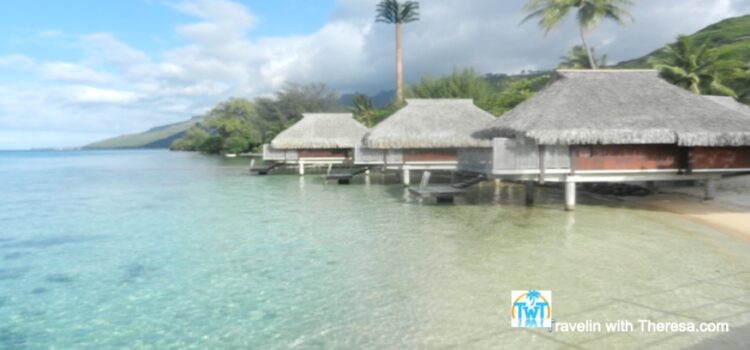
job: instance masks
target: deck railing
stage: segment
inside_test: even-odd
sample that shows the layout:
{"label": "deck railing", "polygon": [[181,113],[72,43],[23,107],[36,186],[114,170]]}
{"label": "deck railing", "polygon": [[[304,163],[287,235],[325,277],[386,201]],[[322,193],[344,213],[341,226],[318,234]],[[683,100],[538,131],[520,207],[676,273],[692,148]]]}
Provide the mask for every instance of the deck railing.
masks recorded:
{"label": "deck railing", "polygon": [[459,149],[457,152],[458,170],[479,173],[488,173],[492,171],[493,152],[492,148],[477,148],[475,149]]}
{"label": "deck railing", "polygon": [[355,147],[354,160],[355,164],[383,164],[384,160],[384,150],[368,148],[363,146]]}
{"label": "deck railing", "polygon": [[[529,173],[541,173],[540,159],[540,147],[534,141],[527,139],[511,139],[497,138],[493,140],[493,174],[500,174]],[[555,172],[566,171],[570,169],[570,156],[568,146],[562,145],[546,145],[541,148],[544,153],[544,171]]]}
{"label": "deck railing", "polygon": [[267,161],[296,161],[298,158],[298,154],[296,150],[285,150],[275,149],[268,144],[263,144],[263,159]]}
{"label": "deck railing", "polygon": [[404,158],[403,151],[399,149],[400,150],[387,150],[386,153],[386,159],[387,165],[399,165],[404,163]]}
{"label": "deck railing", "polygon": [[403,150],[390,150],[374,149],[362,146],[355,147],[355,153],[354,160],[355,164],[376,164],[380,165],[384,164],[391,165],[399,165],[403,163]]}

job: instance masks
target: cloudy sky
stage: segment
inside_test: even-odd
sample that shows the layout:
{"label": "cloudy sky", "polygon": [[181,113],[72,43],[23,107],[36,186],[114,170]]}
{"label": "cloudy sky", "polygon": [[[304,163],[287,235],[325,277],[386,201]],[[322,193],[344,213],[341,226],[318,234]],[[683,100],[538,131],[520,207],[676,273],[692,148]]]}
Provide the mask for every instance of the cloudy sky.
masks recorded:
{"label": "cloudy sky", "polygon": [[[393,86],[393,27],[374,23],[375,0],[137,0],[108,1],[90,0],[10,0],[0,3],[0,119],[0,149],[77,146],[106,137],[140,131],[156,125],[180,121],[208,110],[217,102],[230,97],[254,97],[267,95],[287,82],[323,82],[343,93],[359,90],[373,93]],[[404,27],[405,72],[407,81],[414,81],[424,74],[439,75],[456,68],[472,67],[481,72],[509,73],[554,67],[562,54],[579,40],[571,20],[545,37],[533,23],[519,25],[524,0],[422,0],[421,21]],[[598,52],[607,53],[612,62],[641,56],[671,41],[678,34],[691,33],[724,18],[750,13],[750,0],[635,0],[635,22],[625,27],[604,23],[589,35]]]}

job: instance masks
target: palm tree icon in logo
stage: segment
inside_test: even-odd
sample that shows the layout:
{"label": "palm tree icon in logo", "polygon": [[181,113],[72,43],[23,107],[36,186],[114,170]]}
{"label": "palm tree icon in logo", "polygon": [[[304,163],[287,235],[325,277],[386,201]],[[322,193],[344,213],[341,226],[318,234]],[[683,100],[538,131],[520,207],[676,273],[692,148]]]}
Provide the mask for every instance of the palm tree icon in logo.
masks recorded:
{"label": "palm tree icon in logo", "polygon": [[529,290],[525,292],[518,291],[517,297],[514,299],[511,311],[511,318],[513,323],[513,327],[540,327],[544,326],[546,320],[551,319],[550,301],[545,296],[548,291]]}
{"label": "palm tree icon in logo", "polygon": [[529,307],[533,307],[536,303],[537,299],[539,299],[541,295],[538,291],[534,290],[530,290],[527,294],[525,299],[529,300]]}

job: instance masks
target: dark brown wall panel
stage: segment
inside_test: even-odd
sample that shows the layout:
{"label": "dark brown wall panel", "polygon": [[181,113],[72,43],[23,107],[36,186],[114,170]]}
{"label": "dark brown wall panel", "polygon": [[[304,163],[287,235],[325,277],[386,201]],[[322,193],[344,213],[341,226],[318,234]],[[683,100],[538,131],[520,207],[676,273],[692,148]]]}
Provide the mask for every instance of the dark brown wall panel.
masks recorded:
{"label": "dark brown wall panel", "polygon": [[298,158],[331,158],[342,157],[349,158],[349,150],[345,149],[306,149],[298,151]]}
{"label": "dark brown wall panel", "polygon": [[678,168],[678,148],[674,145],[593,145],[589,146],[573,146],[573,152],[574,162],[576,170],[641,170],[674,169]]}
{"label": "dark brown wall panel", "polygon": [[417,150],[411,149],[413,150],[403,150],[404,158],[404,162],[410,162],[445,161],[455,161],[457,158],[457,153],[455,149],[429,149]]}
{"label": "dark brown wall panel", "polygon": [[694,169],[725,169],[750,168],[750,147],[695,147],[690,150],[691,161]]}

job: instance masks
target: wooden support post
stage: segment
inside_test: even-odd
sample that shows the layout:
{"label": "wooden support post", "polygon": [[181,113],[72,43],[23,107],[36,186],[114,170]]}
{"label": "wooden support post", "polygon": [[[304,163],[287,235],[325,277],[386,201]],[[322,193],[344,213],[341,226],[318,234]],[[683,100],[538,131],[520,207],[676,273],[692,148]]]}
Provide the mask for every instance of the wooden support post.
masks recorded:
{"label": "wooden support post", "polygon": [[501,180],[499,179],[494,179],[494,184],[496,189],[499,189],[501,186]]}
{"label": "wooden support post", "polygon": [[712,200],[715,198],[717,183],[718,180],[711,178],[706,180],[705,185],[705,192],[704,199],[707,200]]}
{"label": "wooden support post", "polygon": [[544,145],[539,145],[538,148],[539,168],[540,172],[539,179],[539,183],[544,186],[545,180],[546,170],[545,165],[545,161],[546,149]]}
{"label": "wooden support post", "polygon": [[576,183],[571,181],[565,181],[565,211],[574,211],[576,203]]}
{"label": "wooden support post", "polygon": [[534,196],[535,186],[534,182],[526,182],[525,184],[524,182],[525,198],[525,204],[528,206],[532,206],[534,203]]}
{"label": "wooden support post", "polygon": [[304,162],[300,161],[299,161],[298,165],[299,171],[299,175],[302,176],[304,175],[305,171],[304,166]]}
{"label": "wooden support post", "polygon": [[410,184],[410,169],[406,168],[404,168],[402,173],[402,177],[403,185],[405,186],[409,186]]}

